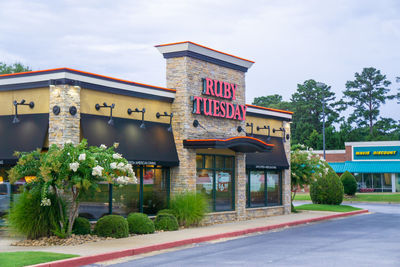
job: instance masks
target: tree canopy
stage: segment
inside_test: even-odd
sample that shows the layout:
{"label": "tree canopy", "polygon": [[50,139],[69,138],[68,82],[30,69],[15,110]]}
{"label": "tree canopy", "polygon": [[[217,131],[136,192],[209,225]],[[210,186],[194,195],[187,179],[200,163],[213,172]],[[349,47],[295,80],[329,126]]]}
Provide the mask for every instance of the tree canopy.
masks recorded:
{"label": "tree canopy", "polygon": [[355,109],[349,117],[349,122],[354,122],[361,126],[368,126],[370,135],[373,135],[373,127],[379,116],[380,112],[380,108],[382,104],[385,104],[386,100],[392,99],[396,96],[388,94],[390,90],[388,86],[392,83],[386,79],[386,75],[381,74],[380,70],[370,67],[368,68],[364,68],[361,74],[356,72],[355,75],[355,80],[346,82],[346,89],[343,93],[348,100],[346,104]]}
{"label": "tree canopy", "polygon": [[31,68],[27,66],[25,66],[21,63],[17,63],[19,62],[9,65],[5,64],[7,63],[0,62],[0,74],[9,74],[22,72],[31,71]]}

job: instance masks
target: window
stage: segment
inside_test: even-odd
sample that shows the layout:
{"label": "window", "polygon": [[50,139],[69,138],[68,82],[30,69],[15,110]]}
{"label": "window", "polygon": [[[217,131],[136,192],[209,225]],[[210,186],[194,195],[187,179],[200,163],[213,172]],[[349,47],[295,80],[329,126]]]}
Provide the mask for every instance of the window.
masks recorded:
{"label": "window", "polygon": [[197,192],[205,195],[209,201],[211,211],[223,211],[234,210],[234,156],[212,155],[206,155],[198,154],[196,157],[197,171],[196,186]]}
{"label": "window", "polygon": [[247,170],[246,189],[246,207],[255,207],[270,206],[281,205],[282,201],[281,178],[281,171],[259,170]]}
{"label": "window", "polygon": [[121,187],[115,186],[111,186],[106,183],[99,184],[100,192],[96,192],[82,197],[79,212],[80,216],[86,217],[89,219],[97,219],[106,214],[111,213],[126,216],[130,213],[135,212],[142,212],[149,215],[155,215],[158,210],[167,208],[170,190],[169,168],[164,168],[156,166],[133,166],[138,183],[125,185]]}

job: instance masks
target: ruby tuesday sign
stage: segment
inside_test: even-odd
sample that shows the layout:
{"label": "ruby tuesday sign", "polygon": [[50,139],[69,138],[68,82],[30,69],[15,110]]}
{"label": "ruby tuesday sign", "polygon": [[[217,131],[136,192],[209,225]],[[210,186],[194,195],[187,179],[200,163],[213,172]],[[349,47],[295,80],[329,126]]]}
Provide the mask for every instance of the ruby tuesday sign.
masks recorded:
{"label": "ruby tuesday sign", "polygon": [[218,100],[200,96],[192,96],[191,99],[193,102],[193,114],[202,114],[208,116],[224,118],[238,120],[245,120],[246,110],[246,106],[244,105],[234,104],[230,102],[224,101],[225,100],[231,101],[236,99],[236,93],[237,85],[218,80],[211,79],[206,77],[203,81],[203,87],[202,94],[207,96],[211,96],[223,99],[224,100]]}

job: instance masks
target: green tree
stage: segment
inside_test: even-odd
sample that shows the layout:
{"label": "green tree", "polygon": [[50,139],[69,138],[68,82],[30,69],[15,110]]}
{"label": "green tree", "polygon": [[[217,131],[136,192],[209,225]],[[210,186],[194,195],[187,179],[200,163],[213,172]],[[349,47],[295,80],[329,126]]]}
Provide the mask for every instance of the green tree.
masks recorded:
{"label": "green tree", "polygon": [[295,211],[293,204],[293,200],[295,197],[296,193],[299,188],[303,188],[307,185],[309,185],[313,182],[317,181],[317,179],[328,173],[329,169],[328,163],[318,155],[314,153],[312,149],[308,149],[303,145],[296,144],[291,147],[291,190],[292,194],[291,203],[292,211]]}
{"label": "green tree", "polygon": [[275,95],[269,95],[265,96],[257,97],[254,99],[252,104],[255,105],[270,108],[285,110],[290,110],[291,104],[290,102],[284,101],[283,100],[282,96],[278,94],[273,94]]}
{"label": "green tree", "polygon": [[318,133],[322,133],[323,111],[323,103],[325,103],[325,115],[326,127],[330,126],[334,123],[340,121],[340,111],[344,110],[344,104],[340,101],[335,101],[335,93],[331,91],[331,87],[326,85],[320,87],[315,80],[311,79],[297,85],[297,91],[291,96],[292,111],[294,111],[292,127],[292,137],[293,143],[305,143],[315,129]]}
{"label": "green tree", "polygon": [[[103,145],[99,147],[88,147],[87,142],[84,138],[80,144],[74,145],[70,143],[60,147],[52,144],[47,153],[42,153],[38,150],[30,153],[19,153],[20,157],[16,166],[11,169],[9,173],[10,181],[13,183],[27,175],[35,175],[36,179],[31,183],[27,183],[31,187],[39,187],[42,189],[41,198],[41,206],[58,206],[62,215],[61,198],[65,198],[67,204],[68,214],[68,218],[61,218],[55,232],[58,236],[63,237],[71,235],[73,225],[78,213],[80,195],[91,192],[100,190],[97,183],[104,182],[121,186],[130,182],[137,183],[136,177],[131,164],[119,154],[114,152],[114,147],[107,148]],[[49,193],[53,193],[57,196],[58,202],[54,203],[48,197]]]}
{"label": "green tree", "polygon": [[380,70],[371,67],[369,68],[364,68],[361,74],[355,72],[355,81],[346,81],[346,89],[343,93],[348,100],[346,104],[354,108],[354,112],[350,115],[349,120],[351,123],[355,122],[359,126],[369,126],[369,135],[373,135],[373,129],[375,121],[378,119],[380,111],[380,106],[386,102],[386,100],[392,99],[396,96],[388,94],[390,90],[388,86],[392,83],[386,79],[386,75],[381,74]]}
{"label": "green tree", "polygon": [[22,72],[31,71],[30,67],[24,65],[20,63],[16,63],[9,65],[6,64],[2,62],[0,62],[0,74],[9,74]]}

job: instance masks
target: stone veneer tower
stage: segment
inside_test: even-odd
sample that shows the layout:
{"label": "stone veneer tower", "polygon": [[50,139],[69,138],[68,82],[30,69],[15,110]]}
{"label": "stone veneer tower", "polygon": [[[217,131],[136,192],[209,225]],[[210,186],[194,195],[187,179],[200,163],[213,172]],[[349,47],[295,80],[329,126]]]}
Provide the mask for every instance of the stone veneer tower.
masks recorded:
{"label": "stone veneer tower", "polygon": [[[231,102],[235,104],[245,105],[245,73],[254,62],[211,49],[191,42],[176,43],[156,46],[167,61],[166,77],[168,88],[176,89],[176,96],[171,108],[174,114],[173,124],[175,142],[181,166],[171,169],[171,182],[172,194],[187,190],[196,191],[196,150],[183,148],[183,140],[190,139],[224,138],[245,135],[244,131],[238,134],[237,126],[245,127],[245,122],[231,119],[211,117],[192,113],[193,107],[191,97],[202,95],[202,79],[209,78],[237,84],[236,99]],[[245,190],[246,183],[245,166],[245,153],[235,153],[235,185],[236,191],[235,195],[236,219],[245,219],[245,201],[246,197]],[[193,120],[198,120],[202,128],[193,126]],[[216,99],[214,96],[209,98]]]}

